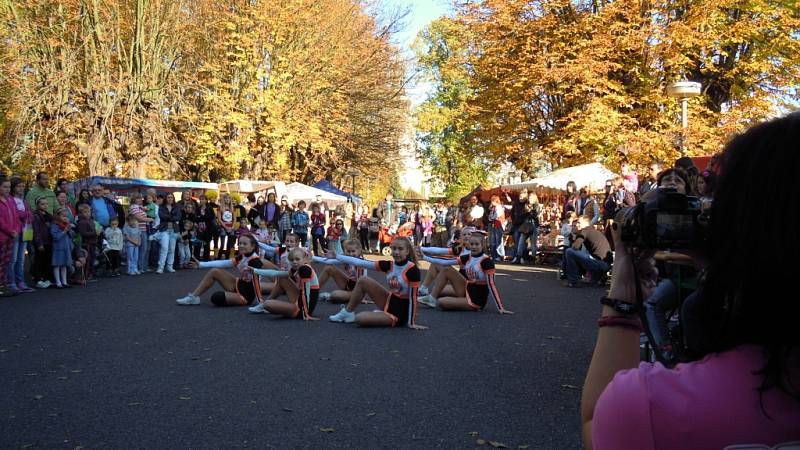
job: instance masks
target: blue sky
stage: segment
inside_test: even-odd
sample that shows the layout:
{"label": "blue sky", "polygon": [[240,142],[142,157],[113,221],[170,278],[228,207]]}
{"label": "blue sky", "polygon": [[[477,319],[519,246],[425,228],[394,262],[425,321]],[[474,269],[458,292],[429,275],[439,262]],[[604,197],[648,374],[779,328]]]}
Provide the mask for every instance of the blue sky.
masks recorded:
{"label": "blue sky", "polygon": [[[386,4],[391,7],[409,8],[410,12],[407,18],[407,26],[397,37],[398,42],[410,58],[413,54],[411,47],[417,34],[428,24],[437,18],[447,14],[451,11],[451,0],[386,0]],[[426,83],[413,83],[408,90],[409,97],[415,106],[422,102],[431,86]]]}

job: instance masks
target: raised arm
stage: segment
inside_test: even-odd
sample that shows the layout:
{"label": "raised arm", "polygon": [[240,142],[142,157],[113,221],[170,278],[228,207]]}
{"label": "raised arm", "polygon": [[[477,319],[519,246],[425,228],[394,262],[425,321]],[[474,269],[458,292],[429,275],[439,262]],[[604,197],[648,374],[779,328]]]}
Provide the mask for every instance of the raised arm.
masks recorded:
{"label": "raised arm", "polygon": [[434,258],[423,254],[423,259],[431,264],[435,264],[445,266],[449,266],[458,265],[459,263],[458,259],[450,258],[446,259],[440,258]]}
{"label": "raised arm", "polygon": [[259,242],[258,244],[260,248],[264,251],[266,255],[271,257],[275,255],[276,253],[277,248],[273,246],[269,245],[265,243]]}
{"label": "raised arm", "polygon": [[344,264],[343,262],[333,258],[325,258],[317,256],[313,256],[312,258],[313,262],[314,262],[326,265],[340,265]]}
{"label": "raised arm", "polygon": [[451,248],[447,247],[441,248],[443,247],[420,247],[421,251],[425,254],[430,255],[453,255]]}
{"label": "raised arm", "polygon": [[284,278],[289,277],[289,272],[285,271],[269,269],[253,269],[253,273],[258,274],[256,275],[264,276],[272,278]]}
{"label": "raised arm", "polygon": [[337,253],[336,258],[337,260],[343,263],[348,264],[366,269],[375,269],[375,262],[359,258],[351,257]]}
{"label": "raised arm", "polygon": [[198,263],[198,268],[233,268],[234,266],[233,261],[229,259],[224,260],[220,260],[201,262]]}

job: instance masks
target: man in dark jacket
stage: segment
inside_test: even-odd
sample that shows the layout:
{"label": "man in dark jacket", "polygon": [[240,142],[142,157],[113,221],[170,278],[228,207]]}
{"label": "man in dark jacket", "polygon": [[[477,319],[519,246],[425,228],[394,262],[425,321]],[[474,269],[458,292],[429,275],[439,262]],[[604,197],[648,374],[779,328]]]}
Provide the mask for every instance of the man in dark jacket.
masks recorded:
{"label": "man in dark jacket", "polygon": [[398,223],[399,219],[399,209],[396,203],[393,202],[393,197],[392,193],[387,193],[385,199],[378,204],[377,209],[377,216],[382,225],[389,227],[394,224]]}

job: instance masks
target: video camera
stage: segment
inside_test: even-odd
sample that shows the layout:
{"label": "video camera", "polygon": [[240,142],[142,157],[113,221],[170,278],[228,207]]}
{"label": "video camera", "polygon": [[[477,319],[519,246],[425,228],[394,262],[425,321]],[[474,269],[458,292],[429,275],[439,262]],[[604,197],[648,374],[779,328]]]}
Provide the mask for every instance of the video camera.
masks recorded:
{"label": "video camera", "polygon": [[622,222],[621,239],[627,245],[641,248],[658,249],[682,249],[697,248],[704,242],[706,235],[705,219],[701,216],[703,209],[699,198],[679,193],[674,188],[659,188],[656,193],[656,197],[646,202],[639,202],[636,206],[625,211]]}

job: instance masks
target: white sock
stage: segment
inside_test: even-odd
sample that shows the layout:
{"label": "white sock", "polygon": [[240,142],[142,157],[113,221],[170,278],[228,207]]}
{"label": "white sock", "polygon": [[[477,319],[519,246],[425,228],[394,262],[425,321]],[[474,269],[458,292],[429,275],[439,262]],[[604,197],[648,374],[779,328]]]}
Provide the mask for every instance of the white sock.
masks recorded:
{"label": "white sock", "polygon": [[68,285],[67,280],[67,268],[66,266],[62,266],[61,269],[61,274],[62,284],[64,285]]}
{"label": "white sock", "polygon": [[62,283],[60,275],[60,268],[58,267],[53,267],[53,272],[55,283],[58,287],[62,285]]}

